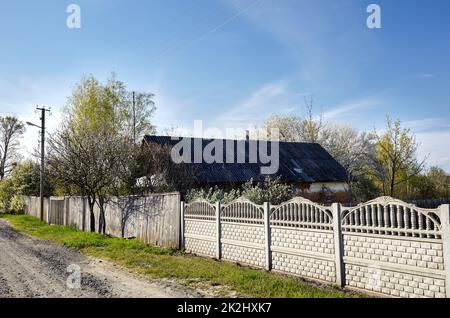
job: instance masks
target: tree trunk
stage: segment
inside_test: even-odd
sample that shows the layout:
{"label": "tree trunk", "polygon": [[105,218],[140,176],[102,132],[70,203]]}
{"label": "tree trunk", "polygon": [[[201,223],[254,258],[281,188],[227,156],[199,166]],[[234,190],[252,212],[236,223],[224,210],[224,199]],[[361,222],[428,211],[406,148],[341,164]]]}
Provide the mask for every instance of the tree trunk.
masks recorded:
{"label": "tree trunk", "polygon": [[99,233],[101,234],[105,234],[106,230],[106,222],[104,204],[105,206],[105,201],[103,197],[99,197],[98,201],[99,205],[100,212],[99,215]]}
{"label": "tree trunk", "polygon": [[392,168],[390,184],[390,196],[393,197],[394,197],[395,180],[396,168],[396,164],[394,163]]}
{"label": "tree trunk", "polygon": [[95,198],[88,198],[89,207],[90,213],[90,230],[91,232],[95,232],[95,216],[94,212]]}

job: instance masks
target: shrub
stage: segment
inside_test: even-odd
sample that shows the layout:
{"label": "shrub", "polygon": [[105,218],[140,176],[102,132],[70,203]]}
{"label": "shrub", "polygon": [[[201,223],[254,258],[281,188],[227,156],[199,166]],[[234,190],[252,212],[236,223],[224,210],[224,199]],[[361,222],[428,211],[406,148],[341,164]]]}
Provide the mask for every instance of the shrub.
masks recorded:
{"label": "shrub", "polygon": [[9,212],[10,210],[11,205],[11,201],[15,193],[14,188],[14,186],[12,180],[8,178],[1,180],[0,183],[0,211],[5,212]]}
{"label": "shrub", "polygon": [[18,214],[23,213],[24,209],[24,204],[25,206],[24,200],[22,195],[19,195],[17,194],[13,196],[10,202],[10,212]]}
{"label": "shrub", "polygon": [[290,200],[293,196],[293,191],[291,186],[282,183],[277,179],[272,179],[268,177],[263,181],[265,182],[254,184],[252,180],[243,185],[243,196],[249,200],[257,204],[262,204],[265,202],[269,202],[272,204],[279,204],[286,201]]}
{"label": "shrub", "polygon": [[200,200],[202,199],[207,201],[211,203],[220,202],[223,204],[227,204],[240,197],[241,193],[239,189],[234,189],[229,192],[225,192],[222,188],[221,190],[217,185],[213,188],[209,188],[208,190],[202,189],[195,189],[188,191],[185,198],[187,202],[192,202],[196,200]]}
{"label": "shrub", "polygon": [[194,189],[189,191],[185,197],[186,202],[190,202],[201,199],[205,200],[211,203],[220,202],[223,204],[227,204],[243,196],[249,200],[257,204],[262,204],[265,202],[270,202],[273,204],[279,204],[292,198],[293,194],[292,188],[289,186],[280,182],[279,179],[271,179],[268,177],[261,183],[256,183],[250,181],[243,185],[242,189],[234,189],[229,192],[226,192],[217,186],[206,189]]}

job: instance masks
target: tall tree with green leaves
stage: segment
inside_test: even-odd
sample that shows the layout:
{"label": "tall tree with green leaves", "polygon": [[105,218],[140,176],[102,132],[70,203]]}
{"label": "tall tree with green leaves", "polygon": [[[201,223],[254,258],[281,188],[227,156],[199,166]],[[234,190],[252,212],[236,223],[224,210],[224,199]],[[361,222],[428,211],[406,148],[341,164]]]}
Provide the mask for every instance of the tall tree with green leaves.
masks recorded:
{"label": "tall tree with green leaves", "polygon": [[425,159],[419,162],[417,155],[418,144],[414,133],[410,129],[401,127],[401,123],[398,119],[394,121],[388,117],[386,123],[386,131],[382,134],[377,134],[376,153],[374,159],[374,165],[372,170],[372,174],[381,185],[383,189],[384,194],[390,196],[394,197],[397,193],[399,187],[406,184],[413,177],[419,175],[423,169],[425,164]]}
{"label": "tall tree with green leaves", "polygon": [[154,94],[147,92],[133,92],[129,90],[123,82],[118,80],[114,72],[104,85],[92,75],[84,78],[77,84],[68,100],[66,108],[66,112],[75,129],[81,125],[86,132],[98,130],[100,126],[108,128],[111,132],[136,141],[140,143],[142,135],[151,134],[155,132],[155,127],[152,123],[151,120],[156,108],[153,100]]}

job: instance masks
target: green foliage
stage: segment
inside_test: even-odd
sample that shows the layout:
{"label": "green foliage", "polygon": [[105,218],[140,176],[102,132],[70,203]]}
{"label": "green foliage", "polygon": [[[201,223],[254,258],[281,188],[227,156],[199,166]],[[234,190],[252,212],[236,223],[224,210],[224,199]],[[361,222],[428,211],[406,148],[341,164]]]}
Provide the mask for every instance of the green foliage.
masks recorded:
{"label": "green foliage", "polygon": [[262,204],[265,202],[269,202],[273,204],[279,204],[286,201],[290,200],[292,198],[293,194],[292,188],[290,186],[280,182],[279,179],[272,179],[268,177],[263,182],[259,184],[255,184],[251,181],[247,183],[243,186],[243,196],[252,201],[258,204]]}
{"label": "green foliage", "polygon": [[360,294],[345,292],[331,286],[319,286],[309,284],[300,279],[240,266],[226,262],[218,262],[214,260],[184,254],[178,251],[153,247],[136,240],[126,240],[104,236],[94,233],[82,232],[73,228],[47,225],[35,218],[24,215],[17,216],[9,215],[0,216],[10,220],[16,229],[26,234],[41,237],[68,247],[79,249],[82,254],[110,260],[135,272],[146,276],[152,279],[176,279],[185,286],[195,288],[203,285],[224,287],[224,297],[233,292],[240,296],[246,297],[281,298],[323,298],[364,297]]}
{"label": "green foliage", "polygon": [[24,209],[24,204],[25,206],[24,200],[22,195],[18,194],[17,194],[13,196],[10,203],[10,211],[14,213],[23,213]]}
{"label": "green foliage", "polygon": [[[16,192],[26,196],[40,196],[40,165],[32,160],[28,160],[24,162],[17,165],[11,173],[10,177],[13,183]],[[48,173],[46,173],[44,181],[44,196],[47,197],[53,195],[54,189],[53,183],[50,179]]]}
{"label": "green foliage", "polygon": [[[6,212],[14,212],[18,213],[23,211],[24,202],[22,196],[40,196],[40,168],[38,164],[30,160],[29,160],[17,165],[11,172],[8,177],[0,181],[0,210]],[[44,196],[48,197],[53,194],[53,186],[47,175],[44,181]]]}
{"label": "green foliage", "polygon": [[150,120],[156,108],[153,99],[154,95],[146,92],[140,92],[135,95],[135,102],[133,111],[133,101],[132,92],[128,90],[124,82],[118,80],[114,72],[104,85],[92,75],[81,79],[81,80],[76,86],[69,98],[66,110],[69,115],[72,126],[78,133],[94,133],[102,129],[108,129],[110,133],[133,138],[133,133],[136,132],[136,140],[146,134],[154,133],[155,129]]}
{"label": "green foliage", "polygon": [[242,196],[257,204],[262,204],[265,202],[270,202],[273,204],[279,204],[292,198],[293,192],[291,187],[282,183],[277,179],[272,179],[268,177],[261,183],[254,183],[250,181],[243,185],[241,189],[234,189],[228,192],[216,186],[212,188],[204,189],[194,189],[188,192],[186,196],[186,201],[191,202],[200,199],[206,200],[212,203],[219,202],[226,204],[231,202]]}
{"label": "green foliage", "polygon": [[399,120],[392,121],[388,116],[386,124],[386,131],[380,136],[378,136],[378,140],[376,144],[376,153],[375,164],[372,170],[372,174],[374,179],[383,190],[384,195],[395,196],[401,199],[407,196],[408,189],[405,189],[405,186],[412,177],[419,175],[423,168],[425,161],[419,162],[417,159],[417,150],[418,146],[415,135],[410,129],[403,128]]}
{"label": "green foliage", "polygon": [[237,199],[242,195],[239,189],[234,189],[229,192],[227,192],[217,186],[213,187],[206,190],[204,189],[193,189],[187,192],[185,200],[188,202],[192,202],[196,200],[205,200],[212,203],[219,202],[223,204],[227,204]]}
{"label": "green foliage", "polygon": [[10,212],[11,208],[11,201],[13,197],[15,194],[14,185],[11,179],[7,178],[0,181],[0,211],[5,212]]}

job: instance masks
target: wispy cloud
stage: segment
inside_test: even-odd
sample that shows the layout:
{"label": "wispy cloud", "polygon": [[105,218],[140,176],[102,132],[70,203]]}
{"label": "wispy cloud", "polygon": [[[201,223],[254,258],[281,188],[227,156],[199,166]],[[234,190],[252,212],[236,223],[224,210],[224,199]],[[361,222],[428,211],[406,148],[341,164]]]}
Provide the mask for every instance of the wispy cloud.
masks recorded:
{"label": "wispy cloud", "polygon": [[[271,0],[265,0],[258,6],[246,12],[243,16],[262,31],[270,35],[274,41],[282,46],[295,64],[291,71],[301,78],[310,87],[319,87],[323,90],[339,91],[342,86],[351,85],[358,82],[360,77],[360,67],[379,52],[377,41],[367,36],[363,21],[357,18],[360,14],[362,19],[365,13],[355,1],[338,2],[319,0],[314,1],[292,0],[281,1]],[[223,0],[223,2],[237,12],[246,7],[251,0],[232,1]]]}
{"label": "wispy cloud", "polygon": [[373,98],[362,98],[364,99],[356,100],[352,101],[343,103],[330,110],[324,112],[323,116],[325,120],[344,120],[348,119],[348,114],[355,114],[355,112],[360,112],[367,109],[375,107],[380,104],[380,100]]}
{"label": "wispy cloud", "polygon": [[309,94],[305,92],[296,92],[291,89],[291,82],[285,80],[266,84],[258,89],[245,99],[230,109],[217,115],[213,123],[216,127],[229,128],[249,128],[254,126],[260,124],[269,116],[273,114],[287,114],[295,112],[299,107],[298,100],[303,96]]}
{"label": "wispy cloud", "polygon": [[417,74],[415,77],[419,79],[430,79],[435,77],[436,76],[435,74],[427,73],[419,73],[421,74]]}
{"label": "wispy cloud", "polygon": [[412,130],[416,132],[426,132],[435,131],[450,130],[450,120],[446,118],[425,118],[421,119],[411,120],[403,122],[404,125]]}

